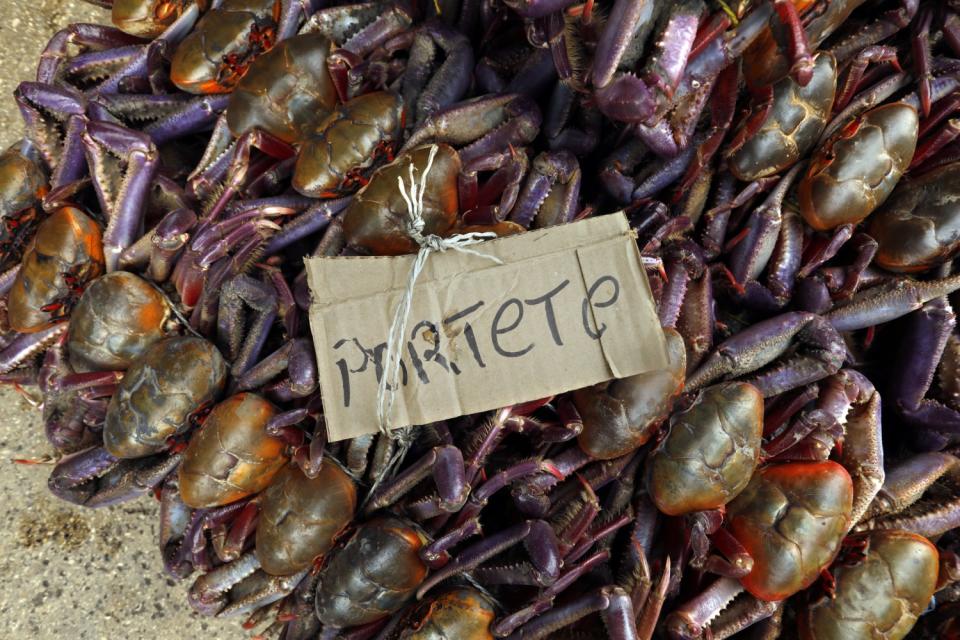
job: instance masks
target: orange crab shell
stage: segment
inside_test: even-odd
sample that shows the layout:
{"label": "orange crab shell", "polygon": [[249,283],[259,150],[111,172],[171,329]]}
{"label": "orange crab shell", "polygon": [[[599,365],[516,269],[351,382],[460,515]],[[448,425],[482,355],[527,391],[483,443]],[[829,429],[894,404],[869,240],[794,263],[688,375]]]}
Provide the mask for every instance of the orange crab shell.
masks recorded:
{"label": "orange crab shell", "polygon": [[202,428],[191,440],[185,451],[180,471],[180,489],[183,502],[192,508],[208,508],[228,504],[264,490],[289,460],[283,440],[266,434],[265,428],[270,419],[277,413],[276,407],[258,395],[251,393],[239,393],[216,405],[207,417]]}
{"label": "orange crab shell", "polygon": [[742,586],[755,597],[769,601],[781,600],[810,586],[833,560],[850,525],[853,502],[853,484],[849,473],[835,461],[773,464],[758,471],[740,495],[727,505],[728,528],[754,559],[753,571],[741,579]]}

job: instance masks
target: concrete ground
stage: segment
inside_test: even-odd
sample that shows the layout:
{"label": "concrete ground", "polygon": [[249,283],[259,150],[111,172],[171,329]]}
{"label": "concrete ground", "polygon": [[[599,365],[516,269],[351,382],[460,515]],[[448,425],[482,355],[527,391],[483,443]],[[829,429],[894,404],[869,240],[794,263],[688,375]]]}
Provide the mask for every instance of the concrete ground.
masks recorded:
{"label": "concrete ground", "polygon": [[[81,509],[56,500],[46,491],[47,466],[13,464],[12,458],[39,458],[51,452],[43,437],[39,412],[6,386],[0,389],[0,638],[54,639],[151,638],[155,640],[241,638],[245,636],[237,620],[220,621],[199,617],[186,605],[186,584],[178,584],[163,574],[156,544],[158,533],[158,510],[156,501],[145,498],[125,505],[96,511]],[[21,121],[11,94],[19,81],[34,79],[36,60],[50,36],[71,22],[109,22],[108,12],[75,0],[0,0],[0,148],[5,148],[21,137]]]}

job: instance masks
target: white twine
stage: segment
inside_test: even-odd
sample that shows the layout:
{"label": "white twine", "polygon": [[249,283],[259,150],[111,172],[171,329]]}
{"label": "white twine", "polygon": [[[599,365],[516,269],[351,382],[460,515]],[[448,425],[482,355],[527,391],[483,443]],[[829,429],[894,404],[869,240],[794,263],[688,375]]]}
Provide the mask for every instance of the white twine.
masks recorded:
{"label": "white twine", "polygon": [[466,247],[498,236],[493,232],[475,232],[455,235],[445,238],[432,234],[424,235],[423,202],[427,179],[438,150],[437,145],[432,145],[429,154],[427,164],[417,185],[413,161],[409,167],[409,189],[401,177],[397,177],[400,192],[406,204],[409,218],[404,229],[420,248],[409,274],[407,285],[402,298],[396,309],[388,337],[384,368],[378,387],[377,406],[378,424],[381,434],[394,440],[394,449],[388,461],[377,474],[361,507],[361,511],[382,482],[390,476],[405,456],[414,440],[413,428],[399,429],[390,433],[387,423],[399,384],[401,364],[401,349],[409,318],[415,284],[431,252],[453,250],[471,254],[503,264],[499,258]]}
{"label": "white twine", "polygon": [[417,186],[413,161],[409,166],[409,190],[404,183],[402,176],[398,176],[398,187],[406,204],[409,218],[405,226],[408,234],[420,248],[409,274],[407,286],[395,312],[393,321],[388,336],[384,370],[379,384],[377,401],[379,430],[388,435],[387,420],[392,409],[399,382],[401,358],[401,350],[410,314],[415,284],[431,252],[453,250],[478,256],[502,264],[504,263],[498,258],[466,247],[498,236],[493,232],[475,232],[459,234],[444,238],[433,234],[424,235],[423,200],[428,176],[438,150],[437,145],[431,145],[427,163]]}

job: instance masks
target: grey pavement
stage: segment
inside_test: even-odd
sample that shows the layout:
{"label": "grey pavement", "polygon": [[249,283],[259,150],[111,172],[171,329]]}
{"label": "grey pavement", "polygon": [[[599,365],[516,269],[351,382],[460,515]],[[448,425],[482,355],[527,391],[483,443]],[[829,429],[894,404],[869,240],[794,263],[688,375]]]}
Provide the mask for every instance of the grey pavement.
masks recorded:
{"label": "grey pavement", "polygon": [[[156,542],[158,534],[157,502],[149,498],[103,510],[86,510],[58,501],[47,492],[46,481],[50,466],[13,464],[11,458],[42,458],[52,452],[44,440],[39,412],[14,391],[6,387],[0,389],[0,638],[54,639],[149,638],[156,640],[242,638],[247,636],[236,620],[207,619],[194,614],[186,603],[187,583],[176,583],[163,574]],[[33,79],[36,61],[50,35],[72,22],[108,22],[108,12],[75,0],[0,0],[0,150],[21,137],[21,122],[11,93],[20,81]]]}

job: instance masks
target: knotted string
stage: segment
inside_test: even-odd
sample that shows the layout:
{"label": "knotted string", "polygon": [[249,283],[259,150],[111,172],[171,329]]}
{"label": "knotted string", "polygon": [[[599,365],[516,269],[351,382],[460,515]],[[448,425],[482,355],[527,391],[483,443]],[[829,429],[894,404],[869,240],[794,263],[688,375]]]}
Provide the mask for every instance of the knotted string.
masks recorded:
{"label": "knotted string", "polygon": [[474,232],[443,237],[432,234],[424,234],[423,200],[429,174],[438,150],[437,145],[431,145],[426,166],[417,183],[413,161],[409,166],[409,185],[405,184],[402,176],[398,176],[398,186],[407,208],[408,218],[404,226],[408,236],[418,244],[419,250],[410,271],[405,291],[396,309],[388,336],[383,374],[379,382],[377,400],[378,427],[381,433],[395,438],[395,451],[374,482],[368,495],[372,494],[377,487],[403,458],[413,441],[412,429],[399,429],[391,433],[387,424],[399,384],[401,365],[401,350],[409,319],[415,285],[431,252],[452,250],[474,255],[502,264],[499,258],[473,250],[469,246],[498,236],[493,232]]}
{"label": "knotted string", "polygon": [[413,161],[409,166],[409,188],[404,183],[402,176],[398,176],[398,186],[407,208],[409,218],[404,229],[420,248],[410,271],[406,288],[396,310],[388,336],[384,372],[379,383],[377,402],[378,406],[378,422],[380,431],[385,434],[389,432],[387,421],[395,399],[395,390],[399,385],[401,358],[400,352],[409,319],[415,284],[430,254],[435,251],[453,250],[478,256],[503,264],[499,258],[476,251],[466,247],[498,236],[492,232],[475,232],[459,234],[444,238],[433,234],[424,235],[423,200],[429,174],[438,150],[437,145],[431,145],[426,166],[417,185]]}

